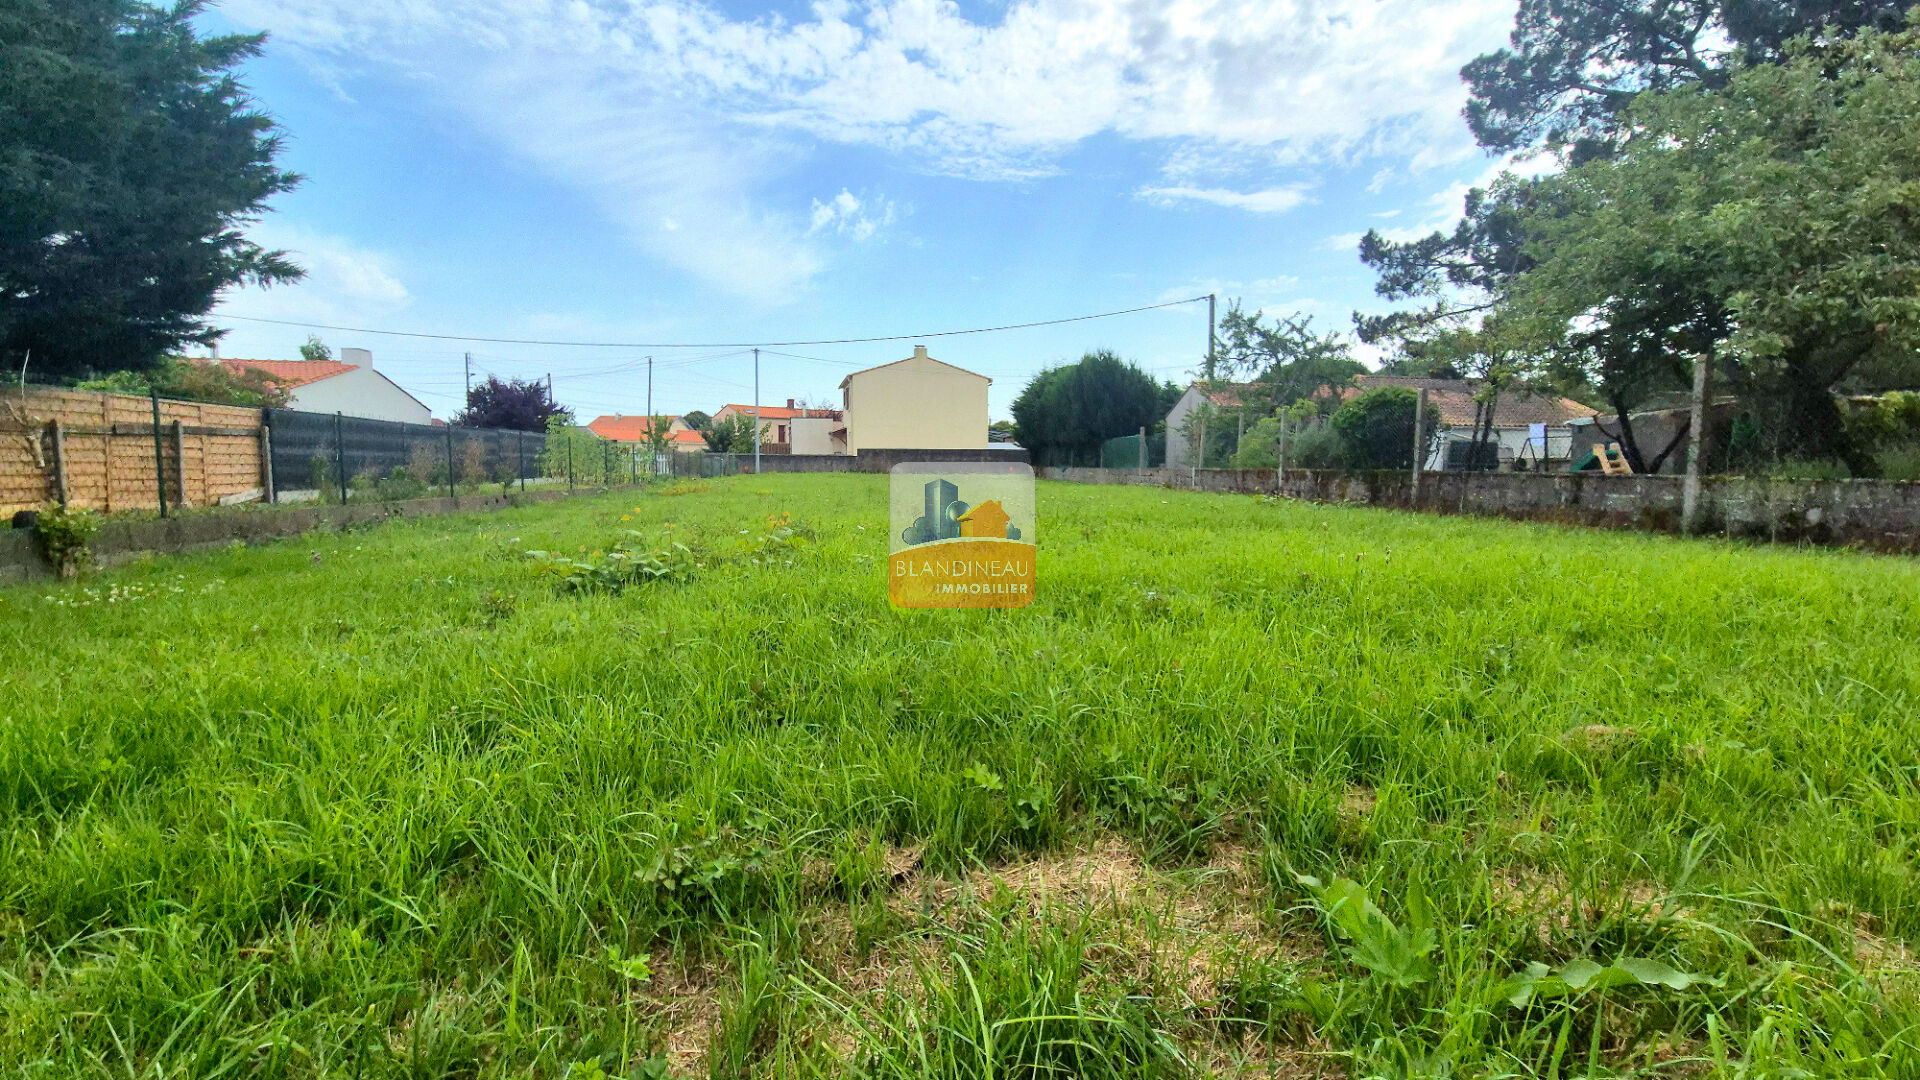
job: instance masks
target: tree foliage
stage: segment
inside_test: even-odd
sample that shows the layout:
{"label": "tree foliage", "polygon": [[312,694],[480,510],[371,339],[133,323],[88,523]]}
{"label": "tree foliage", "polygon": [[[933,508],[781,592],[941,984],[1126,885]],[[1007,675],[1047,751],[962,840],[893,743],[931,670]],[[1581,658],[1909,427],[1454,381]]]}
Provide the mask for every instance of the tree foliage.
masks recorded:
{"label": "tree foliage", "polygon": [[[1327,425],[1339,434],[1346,450],[1347,462],[1351,467],[1365,469],[1411,469],[1413,462],[1414,423],[1419,397],[1415,390],[1401,386],[1387,386],[1368,391],[1346,402],[1332,416]],[[1429,405],[1423,418],[1421,446],[1430,446],[1439,421],[1437,409]]]}
{"label": "tree foliage", "polygon": [[682,415],[683,422],[692,430],[704,432],[708,427],[711,421],[710,415],[700,410],[692,410]]}
{"label": "tree foliage", "polygon": [[1475,58],[1461,72],[1471,91],[1466,117],[1479,143],[1490,150],[1503,151],[1547,145],[1567,147],[1574,162],[1607,152],[1623,133],[1618,119],[1637,94],[1696,86],[1718,89],[1738,67],[1781,60],[1791,39],[1808,34],[1832,40],[1863,29],[1896,30],[1913,0],[1521,0],[1509,47]]}
{"label": "tree foliage", "polygon": [[166,398],[253,407],[283,407],[290,396],[289,391],[276,385],[267,373],[254,369],[234,370],[216,361],[204,361],[175,356],[163,356],[150,368],[143,371],[121,370],[99,378],[77,382],[75,388],[102,392],[146,395],[154,393]]}
{"label": "tree foliage", "polygon": [[1086,353],[1078,362],[1048,368],[1035,376],[1014,401],[1012,411],[1019,441],[1039,464],[1083,464],[1097,461],[1099,444],[1106,439],[1137,433],[1142,426],[1150,429],[1163,420],[1177,394],[1170,385],[1157,384],[1149,374],[1106,349]]}
{"label": "tree foliage", "polygon": [[0,0],[0,356],[16,369],[31,350],[31,370],[48,379],[147,368],[187,343],[211,344],[222,332],[203,319],[221,291],[239,284],[265,285],[296,280],[302,273],[282,252],[263,249],[243,236],[243,226],[264,211],[268,198],[295,186],[301,178],[276,166],[282,137],[233,75],[238,65],[260,53],[265,35],[198,36],[193,23],[206,3],[192,0],[161,8],[136,0]]}
{"label": "tree foliage", "polygon": [[[756,425],[752,417],[738,413],[733,413],[724,418],[710,421],[701,432],[709,452],[722,453],[749,454],[754,452],[756,441]],[[762,422],[758,429],[763,433],[769,425]]]}
{"label": "tree foliage", "polygon": [[1351,385],[1353,378],[1367,369],[1352,358],[1349,345],[1339,333],[1314,333],[1309,315],[1280,315],[1267,322],[1263,310],[1247,314],[1235,299],[1221,323],[1216,349],[1218,375],[1254,384],[1239,390],[1248,407],[1261,414],[1304,400],[1338,400],[1334,392]]}
{"label": "tree foliage", "polygon": [[1920,29],[1789,46],[1785,63],[1744,69],[1718,88],[1643,95],[1623,114],[1631,135],[1613,158],[1592,160],[1550,181],[1553,210],[1530,221],[1537,264],[1516,287],[1512,308],[1550,340],[1575,345],[1604,333],[1630,340],[1648,362],[1710,353],[1771,438],[1774,455],[1839,459],[1858,475],[1871,474],[1874,464],[1848,439],[1832,394],[1864,375],[1895,384],[1920,377],[1920,147]]}
{"label": "tree foliage", "polygon": [[468,391],[466,408],[455,416],[453,422],[460,426],[540,432],[549,430],[550,422],[557,418],[566,424],[573,424],[572,411],[553,402],[544,383],[536,380],[504,380],[491,375]]}

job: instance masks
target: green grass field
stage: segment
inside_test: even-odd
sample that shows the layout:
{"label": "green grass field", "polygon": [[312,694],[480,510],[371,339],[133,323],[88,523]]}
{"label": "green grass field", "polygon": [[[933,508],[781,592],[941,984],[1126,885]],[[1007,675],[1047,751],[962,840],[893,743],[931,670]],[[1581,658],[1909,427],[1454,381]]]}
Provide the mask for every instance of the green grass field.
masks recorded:
{"label": "green grass field", "polygon": [[[400,524],[121,567],[80,582],[0,590],[0,1076],[18,1077],[915,1076],[1920,1076],[1920,563],[1133,488],[1041,486],[1038,603],[1022,612],[900,612],[885,603],[885,477],[767,475]],[[686,544],[662,580],[617,592],[569,591],[522,553],[535,548],[589,559],[629,530]]]}

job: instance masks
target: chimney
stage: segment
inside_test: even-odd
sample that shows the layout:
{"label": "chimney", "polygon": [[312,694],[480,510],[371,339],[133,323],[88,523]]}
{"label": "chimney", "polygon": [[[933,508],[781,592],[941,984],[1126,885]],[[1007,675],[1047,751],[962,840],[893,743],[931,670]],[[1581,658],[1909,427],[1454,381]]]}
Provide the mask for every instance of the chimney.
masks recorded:
{"label": "chimney", "polygon": [[795,406],[795,398],[788,398],[785,406],[789,409],[793,409]]}
{"label": "chimney", "polygon": [[914,354],[913,358],[918,359],[924,359],[928,358],[927,348],[923,345],[916,345],[914,348]]}
{"label": "chimney", "polygon": [[341,348],[338,353],[339,362],[348,366],[370,369],[373,367],[372,358],[370,350],[358,348]]}

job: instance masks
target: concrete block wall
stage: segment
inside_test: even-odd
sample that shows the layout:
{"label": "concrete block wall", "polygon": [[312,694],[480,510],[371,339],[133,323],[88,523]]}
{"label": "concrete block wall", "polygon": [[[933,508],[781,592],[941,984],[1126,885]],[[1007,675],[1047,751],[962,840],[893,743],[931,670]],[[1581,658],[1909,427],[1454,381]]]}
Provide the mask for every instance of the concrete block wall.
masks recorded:
{"label": "concrete block wall", "polygon": [[[1088,483],[1140,484],[1227,493],[1278,494],[1298,499],[1677,533],[1683,501],[1679,476],[1607,476],[1596,473],[1505,473],[1427,472],[1415,502],[1409,473],[1288,469],[1281,489],[1274,470],[1234,470],[1042,468],[1042,478]],[[1920,553],[1920,483],[1876,480],[1808,481],[1737,477],[1709,477],[1702,480],[1703,518],[1707,532],[1750,539],[1859,546],[1882,551]]]}

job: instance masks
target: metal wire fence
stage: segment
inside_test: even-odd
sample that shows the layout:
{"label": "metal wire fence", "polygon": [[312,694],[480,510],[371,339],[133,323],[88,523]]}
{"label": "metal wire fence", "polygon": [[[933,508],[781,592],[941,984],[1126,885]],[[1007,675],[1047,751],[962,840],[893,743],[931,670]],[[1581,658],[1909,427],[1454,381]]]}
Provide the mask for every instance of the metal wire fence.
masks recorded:
{"label": "metal wire fence", "polygon": [[313,491],[329,496],[386,485],[395,489],[419,486],[422,495],[449,484],[469,485],[516,482],[542,477],[541,457],[546,437],[540,433],[427,425],[280,409],[266,409],[263,418],[268,429],[273,485],[278,492]]}

